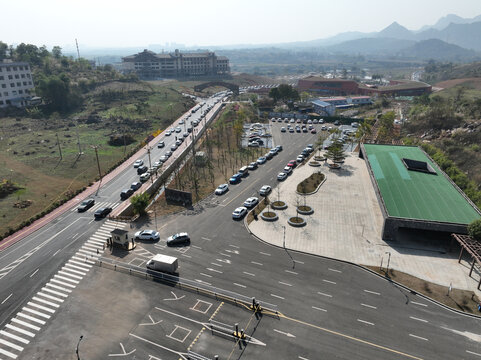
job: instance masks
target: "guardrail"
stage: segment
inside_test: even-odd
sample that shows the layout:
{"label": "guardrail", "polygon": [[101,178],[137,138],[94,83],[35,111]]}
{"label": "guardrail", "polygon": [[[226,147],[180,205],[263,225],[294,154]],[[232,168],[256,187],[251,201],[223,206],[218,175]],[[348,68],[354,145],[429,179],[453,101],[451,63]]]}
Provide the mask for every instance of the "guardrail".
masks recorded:
{"label": "guardrail", "polygon": [[180,288],[181,289],[195,291],[196,293],[208,296],[213,297],[217,300],[227,301],[236,305],[243,306],[250,308],[255,300],[256,304],[260,305],[262,309],[276,315],[278,314],[278,306],[267,302],[259,300],[220,288],[208,285],[200,286],[198,282],[161,272],[142,268],[132,265],[127,266],[123,263],[111,259],[103,258],[91,258],[90,260],[94,261],[99,267],[111,268],[115,271],[119,271],[130,275],[152,280],[165,282]]}

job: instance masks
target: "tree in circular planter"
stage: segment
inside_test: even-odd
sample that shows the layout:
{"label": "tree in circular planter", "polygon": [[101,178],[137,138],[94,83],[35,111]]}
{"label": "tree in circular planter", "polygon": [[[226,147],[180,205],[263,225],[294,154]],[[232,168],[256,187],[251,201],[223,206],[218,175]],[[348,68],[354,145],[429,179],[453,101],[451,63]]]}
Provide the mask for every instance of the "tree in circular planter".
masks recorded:
{"label": "tree in circular planter", "polygon": [[272,207],[275,209],[283,209],[287,208],[287,206],[285,202],[280,200],[280,188],[281,184],[279,183],[277,187],[277,200],[272,203]]}
{"label": "tree in circular planter", "polygon": [[267,195],[266,195],[263,201],[267,207],[267,211],[262,213],[263,218],[264,217],[273,219],[277,217],[277,214],[273,211],[271,211],[270,206],[270,202]]}
{"label": "tree in circular planter", "polygon": [[296,201],[297,203],[296,205],[297,217],[299,213],[300,213],[304,215],[308,215],[312,213],[313,213],[313,211],[312,207],[308,206],[306,203],[306,197],[307,191],[306,186],[306,182],[302,181],[300,185],[303,199],[303,205],[300,204],[300,201]]}
{"label": "tree in circular planter", "polygon": [[296,197],[296,216],[294,217],[290,217],[288,222],[292,224],[294,225],[292,226],[302,226],[304,223],[305,225],[305,220],[301,217],[299,217],[299,207],[301,203],[299,196],[298,194]]}

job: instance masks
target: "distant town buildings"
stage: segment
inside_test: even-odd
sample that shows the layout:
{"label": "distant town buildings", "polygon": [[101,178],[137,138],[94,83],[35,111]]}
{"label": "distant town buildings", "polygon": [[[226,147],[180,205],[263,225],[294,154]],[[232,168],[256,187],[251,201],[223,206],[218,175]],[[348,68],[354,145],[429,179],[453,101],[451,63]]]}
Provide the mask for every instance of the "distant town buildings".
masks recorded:
{"label": "distant town buildings", "polygon": [[298,91],[301,92],[305,91],[327,96],[363,95],[374,96],[419,96],[427,93],[431,93],[432,89],[431,85],[422,82],[414,81],[390,81],[388,85],[370,85],[360,84],[353,80],[337,79],[338,78],[329,79],[316,76],[310,76],[298,81]]}
{"label": "distant town buildings", "polygon": [[22,107],[40,102],[40,98],[35,97],[33,80],[29,64],[26,62],[11,62],[3,60],[5,61],[0,62],[0,109],[9,106]]}
{"label": "distant town buildings", "polygon": [[122,72],[127,73],[136,73],[142,79],[177,78],[194,77],[224,75],[230,72],[229,59],[223,56],[218,56],[213,52],[206,52],[184,53],[177,49],[173,52],[164,54],[157,54],[149,50],[145,50],[140,53],[122,58]]}
{"label": "distant town buildings", "polygon": [[358,106],[364,105],[368,105],[372,103],[370,96],[354,96],[352,97],[322,97],[311,101],[314,111],[319,114],[326,116],[330,116],[334,115],[336,109],[343,109]]}

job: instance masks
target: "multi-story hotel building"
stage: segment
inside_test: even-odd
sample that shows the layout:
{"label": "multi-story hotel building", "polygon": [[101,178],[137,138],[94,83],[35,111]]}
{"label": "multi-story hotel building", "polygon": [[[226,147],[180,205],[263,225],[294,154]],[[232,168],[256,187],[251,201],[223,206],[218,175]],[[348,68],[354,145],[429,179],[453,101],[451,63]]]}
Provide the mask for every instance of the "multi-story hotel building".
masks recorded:
{"label": "multi-story hotel building", "polygon": [[178,49],[175,52],[166,54],[157,54],[148,50],[144,50],[143,52],[122,58],[122,69],[124,73],[136,73],[142,79],[175,78],[210,76],[227,74],[230,72],[229,61],[225,56],[218,56],[213,52],[180,53]]}
{"label": "multi-story hotel building", "polygon": [[34,96],[34,89],[33,80],[29,64],[26,62],[0,62],[0,108],[10,106],[22,107],[31,104]]}

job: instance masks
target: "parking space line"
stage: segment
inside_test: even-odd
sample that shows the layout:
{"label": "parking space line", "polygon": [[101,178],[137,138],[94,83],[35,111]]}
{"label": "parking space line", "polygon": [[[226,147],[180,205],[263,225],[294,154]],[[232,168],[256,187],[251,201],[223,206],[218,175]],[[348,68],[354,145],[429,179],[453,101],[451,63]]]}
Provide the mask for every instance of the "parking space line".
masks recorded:
{"label": "parking space line", "polygon": [[317,292],[318,294],[324,296],[328,297],[332,297],[332,295],[320,292]]}
{"label": "parking space line", "polygon": [[410,319],[416,320],[421,322],[428,323],[428,320],[426,320],[410,316]]}
{"label": "parking space line", "polygon": [[280,284],[288,286],[292,286],[292,284],[287,283],[279,281],[279,285]]}
{"label": "parking space line", "polygon": [[426,338],[424,338],[416,335],[410,334],[408,335],[410,336],[421,340],[428,341],[430,341]]}
{"label": "parking space line", "polygon": [[274,294],[270,294],[271,296],[284,300],[285,298]]}
{"label": "parking space line", "polygon": [[362,306],[374,309],[376,309],[378,308],[374,306],[361,303]]}
{"label": "parking space line", "polygon": [[327,311],[328,310],[324,309],[314,306],[312,306],[312,308],[320,311],[327,312]]}
{"label": "parking space line", "polygon": [[245,288],[246,288],[246,286],[241,284],[237,283],[234,282],[233,284],[240,287]]}
{"label": "parking space line", "polygon": [[263,266],[263,264],[258,262],[252,261],[251,262],[251,263],[256,265]]}
{"label": "parking space line", "polygon": [[381,295],[380,293],[368,290],[365,290],[363,291],[371,294],[378,295],[378,296]]}
{"label": "parking space line", "polygon": [[324,282],[332,284],[336,284],[338,283],[329,280],[323,279]]}
{"label": "parking space line", "polygon": [[298,273],[294,271],[288,270],[283,270],[286,272],[291,274],[298,275]]}
{"label": "parking space line", "polygon": [[257,276],[255,274],[244,271],[242,272],[245,274],[250,276],[254,276],[252,277]]}
{"label": "parking space line", "polygon": [[374,326],[375,325],[374,323],[359,319],[357,319],[357,321],[363,323]]}

